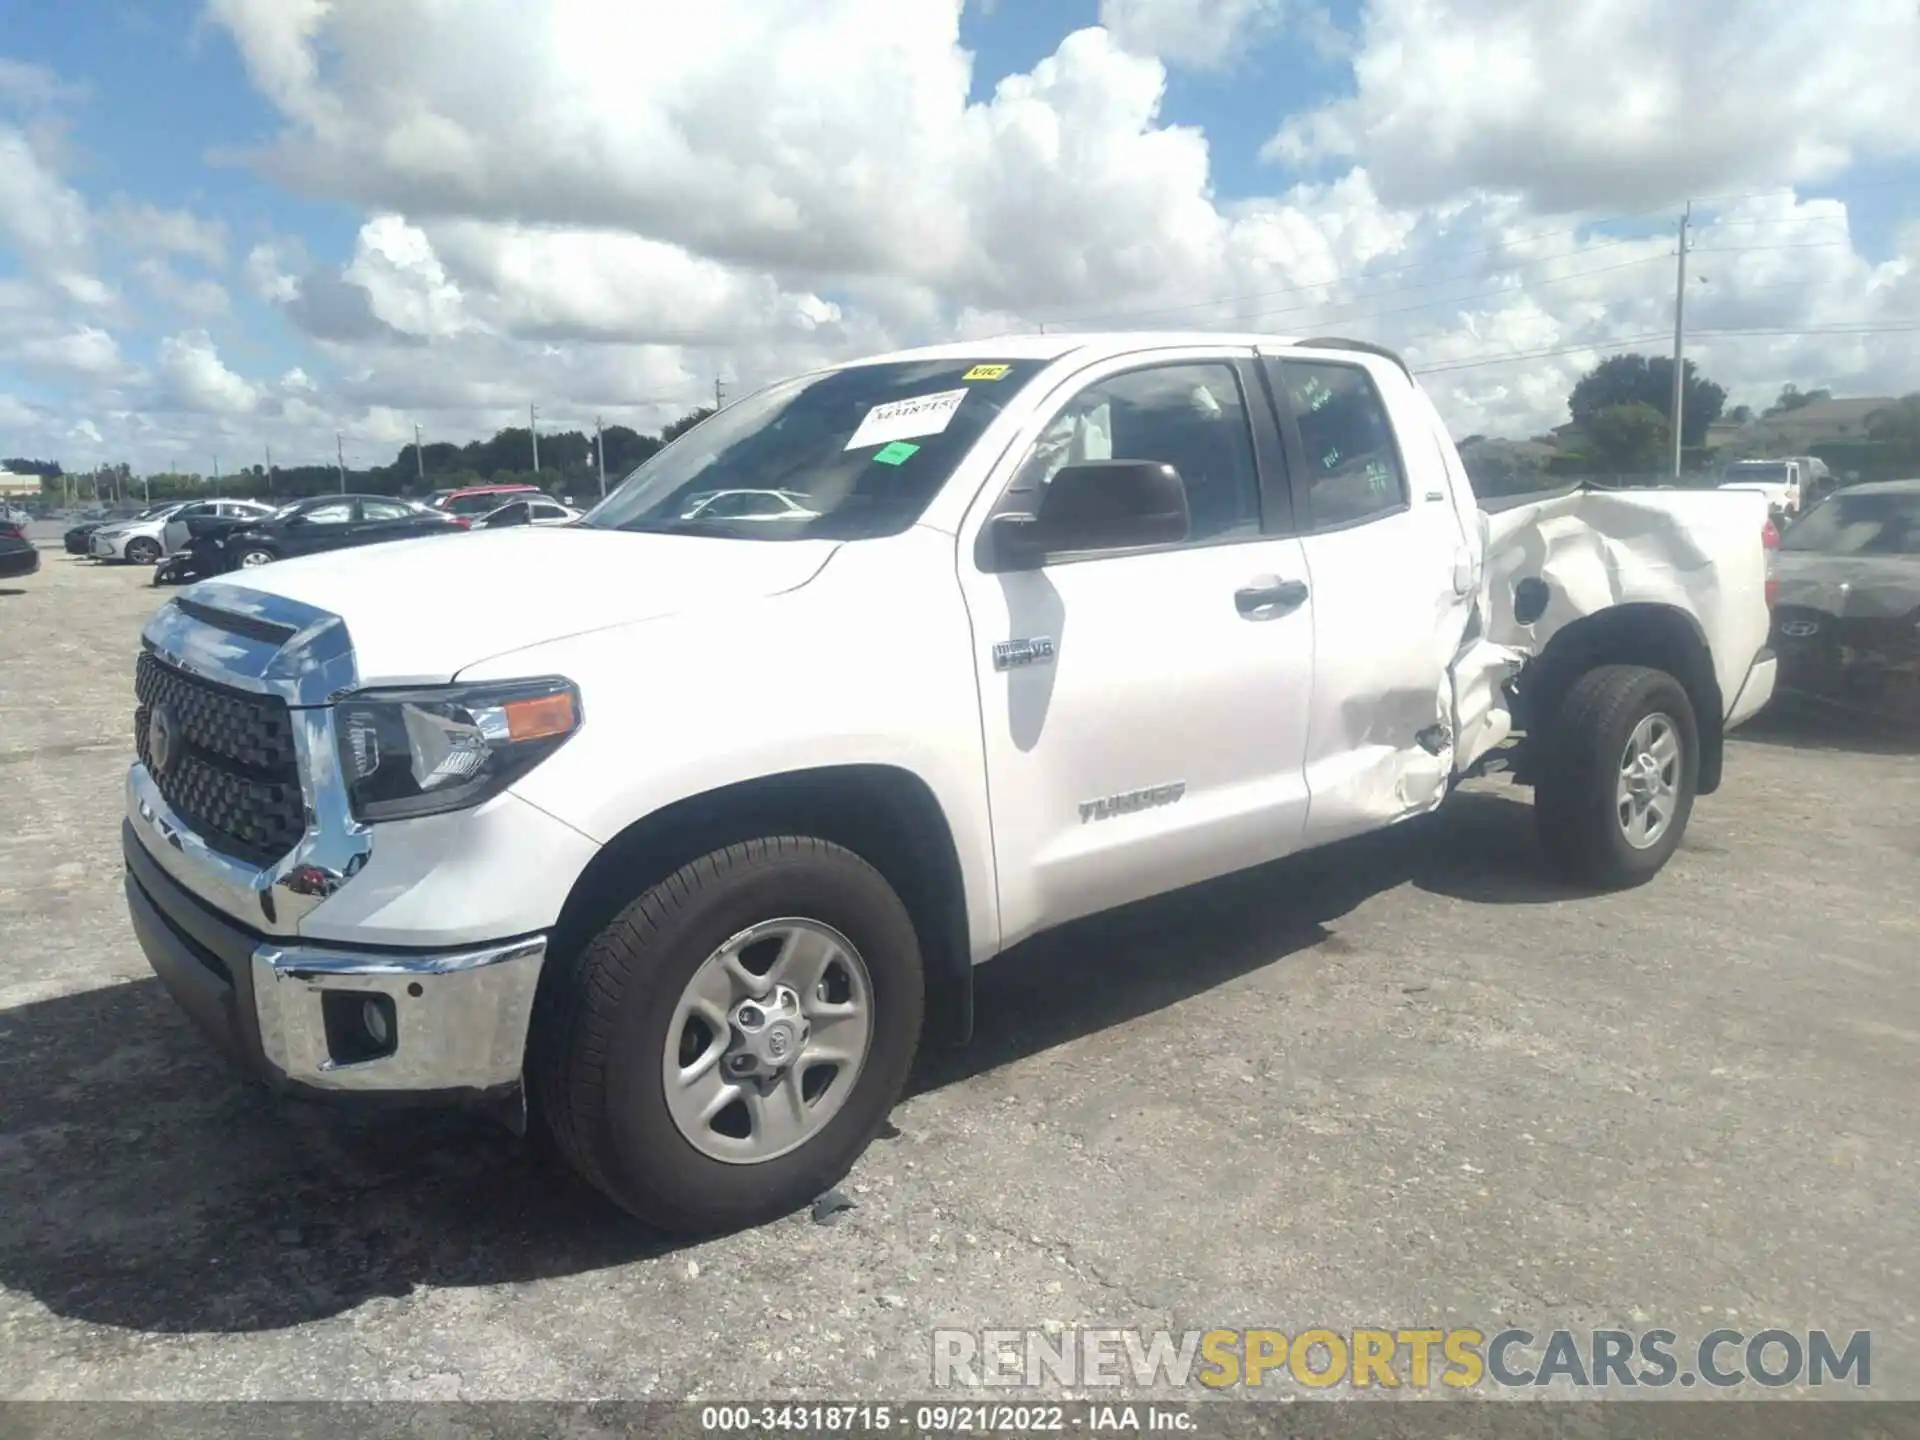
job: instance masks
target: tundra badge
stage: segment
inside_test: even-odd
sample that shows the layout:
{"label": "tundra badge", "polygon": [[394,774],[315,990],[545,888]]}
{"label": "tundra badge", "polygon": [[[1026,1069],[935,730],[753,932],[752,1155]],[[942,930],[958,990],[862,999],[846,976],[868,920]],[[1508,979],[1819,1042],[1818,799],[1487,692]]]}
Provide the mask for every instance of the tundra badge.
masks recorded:
{"label": "tundra badge", "polygon": [[1185,795],[1185,782],[1173,782],[1144,788],[1080,803],[1079,812],[1083,824],[1176,803]]}

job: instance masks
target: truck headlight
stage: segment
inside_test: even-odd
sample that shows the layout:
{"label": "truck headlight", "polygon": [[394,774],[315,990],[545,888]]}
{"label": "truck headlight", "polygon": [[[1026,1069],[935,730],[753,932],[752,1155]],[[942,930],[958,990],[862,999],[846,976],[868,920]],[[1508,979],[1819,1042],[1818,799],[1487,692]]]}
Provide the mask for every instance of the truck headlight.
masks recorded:
{"label": "truck headlight", "polygon": [[514,682],[400,691],[367,691],[336,702],[336,726],[340,764],[356,818],[369,822],[416,817],[472,807],[501,792],[577,733],[583,718],[578,690],[567,680],[549,678]]}

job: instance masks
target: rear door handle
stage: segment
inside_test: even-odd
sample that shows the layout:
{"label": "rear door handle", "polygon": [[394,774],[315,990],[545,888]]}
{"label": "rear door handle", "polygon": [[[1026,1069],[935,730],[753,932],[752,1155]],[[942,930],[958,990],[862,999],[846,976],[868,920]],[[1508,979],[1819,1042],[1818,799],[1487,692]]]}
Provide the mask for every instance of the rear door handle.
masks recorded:
{"label": "rear door handle", "polygon": [[1285,580],[1272,576],[1262,576],[1235,592],[1235,605],[1239,613],[1246,618],[1270,618],[1278,613],[1296,608],[1307,600],[1310,592],[1307,584],[1298,580]]}

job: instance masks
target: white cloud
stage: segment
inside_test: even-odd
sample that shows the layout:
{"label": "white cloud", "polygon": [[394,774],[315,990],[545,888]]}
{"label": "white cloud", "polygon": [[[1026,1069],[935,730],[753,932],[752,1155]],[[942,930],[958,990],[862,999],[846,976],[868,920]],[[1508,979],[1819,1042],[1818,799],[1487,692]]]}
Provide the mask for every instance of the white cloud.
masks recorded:
{"label": "white cloud", "polygon": [[28,110],[46,109],[72,101],[84,94],[84,87],[67,84],[55,72],[45,67],[0,55],[0,102]]}
{"label": "white cloud", "polygon": [[119,376],[125,369],[116,340],[106,331],[89,325],[57,333],[26,338],[0,352],[11,362],[23,368],[62,373],[97,379]]}
{"label": "white cloud", "polygon": [[[1332,32],[1315,0],[1103,0],[1103,27],[1068,34],[1030,70],[979,88],[958,36],[959,0],[703,0],[698,25],[669,0],[210,0],[284,128],[255,162],[280,184],[351,207],[362,221],[349,253],[319,255],[284,237],[250,246],[241,283],[286,320],[297,357],[221,335],[232,362],[197,328],[161,343],[154,374],[67,375],[107,444],[160,458],[223,431],[227,448],[270,438],[278,460],[329,457],[338,426],[363,464],[408,437],[414,419],[446,439],[520,422],[534,400],[546,424],[656,423],[710,397],[716,374],[738,389],[830,359],[951,335],[1070,324],[1251,327],[1278,333],[1348,333],[1405,347],[1429,381],[1458,431],[1533,431],[1561,421],[1572,378],[1626,337],[1663,352],[1672,308],[1672,237],[1575,232],[1570,219],[1702,195],[1768,190],[1920,143],[1900,56],[1913,54],[1913,6],[1843,0],[1820,18],[1753,0],[1674,10],[1647,0],[1571,0],[1548,13],[1510,0],[1370,0],[1353,41],[1352,96],[1287,120],[1288,96],[1229,91],[1313,178],[1260,197],[1221,198],[1207,135],[1162,115],[1168,66],[1224,68],[1259,44],[1324,44]],[[1863,259],[1845,206],[1786,195],[1701,209],[1689,352],[1744,399],[1765,400],[1786,380],[1873,393],[1920,387],[1910,336],[1835,334],[1863,319],[1920,315],[1910,264]],[[124,277],[180,311],[168,324],[210,324],[218,301],[174,267],[221,260],[228,237],[171,205],[111,212],[177,217],[132,269],[101,278],[90,255],[93,221],[44,144],[17,130],[0,181],[55,201],[28,214],[27,281],[0,281],[0,345],[71,346],[89,324],[132,341],[112,310],[86,315]],[[634,56],[673,57],[637,82]]]}
{"label": "white cloud", "polygon": [[1222,69],[1283,31],[1293,43],[1303,42],[1318,56],[1338,54],[1346,44],[1325,7],[1306,0],[1101,0],[1099,20],[1121,46],[1133,53],[1157,57],[1171,64],[1206,70]]}
{"label": "white cloud", "polygon": [[1372,0],[1358,42],[1355,95],[1282,123],[1267,153],[1292,163],[1363,159],[1394,203],[1433,204],[1473,188],[1525,194],[1538,209],[1554,212],[1630,211],[1701,195],[1832,177],[1857,158],[1920,154],[1920,92],[1911,81],[1920,46],[1920,9],[1908,0],[1836,0],[1822,7],[1763,0],[1678,4],[1665,0],[1595,0],[1550,5],[1530,0]]}
{"label": "white cloud", "polygon": [[250,413],[259,404],[259,389],[225,366],[211,337],[204,331],[192,331],[162,339],[158,355],[158,402],[164,406],[216,416],[235,416]]}
{"label": "white cloud", "polygon": [[205,320],[226,315],[230,310],[230,299],[225,288],[213,280],[183,276],[166,261],[156,257],[148,257],[135,264],[134,272],[151,295],[167,306],[195,318]]}
{"label": "white cloud", "polygon": [[222,268],[226,264],[227,228],[223,222],[202,218],[186,210],[123,202],[114,208],[109,217],[115,232],[123,243],[137,250],[188,257],[214,268]]}
{"label": "white cloud", "polygon": [[0,241],[7,242],[20,258],[28,273],[55,287],[61,293],[83,304],[103,304],[110,295],[107,288],[92,271],[90,262],[91,216],[82,197],[62,181],[29,132],[19,127],[0,125]]}

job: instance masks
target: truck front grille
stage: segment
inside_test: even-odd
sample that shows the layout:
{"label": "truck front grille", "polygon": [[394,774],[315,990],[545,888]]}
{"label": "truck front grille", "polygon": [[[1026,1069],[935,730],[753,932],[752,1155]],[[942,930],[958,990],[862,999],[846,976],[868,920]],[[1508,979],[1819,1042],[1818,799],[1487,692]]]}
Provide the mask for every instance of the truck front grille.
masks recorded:
{"label": "truck front grille", "polygon": [[[290,851],[305,829],[306,816],[289,711],[283,700],[215,685],[142,652],[137,664],[135,734],[139,755],[167,803],[211,845],[238,858],[265,866]],[[163,706],[169,714],[171,742],[156,764],[152,732],[153,714]]]}

